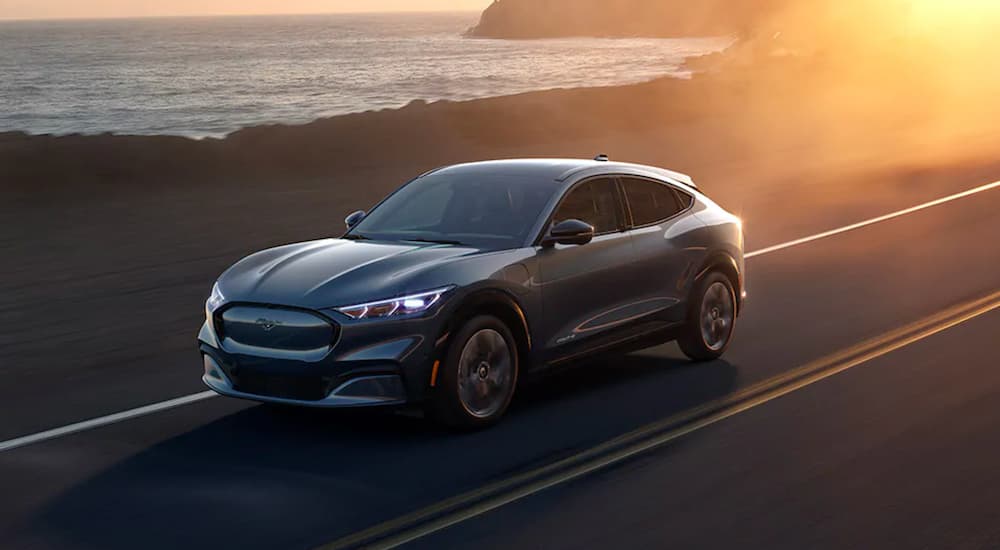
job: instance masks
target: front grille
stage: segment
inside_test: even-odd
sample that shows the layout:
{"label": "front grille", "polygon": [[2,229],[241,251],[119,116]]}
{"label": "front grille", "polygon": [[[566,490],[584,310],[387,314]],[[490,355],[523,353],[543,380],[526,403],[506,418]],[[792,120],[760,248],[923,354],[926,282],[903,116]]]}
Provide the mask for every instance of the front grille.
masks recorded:
{"label": "front grille", "polygon": [[225,339],[230,339],[239,344],[259,348],[298,351],[316,350],[333,346],[337,328],[329,320],[316,314],[301,310],[245,305],[235,305],[224,310],[217,316],[220,335]]}
{"label": "front grille", "polygon": [[256,373],[244,371],[237,376],[233,377],[234,388],[238,391],[249,394],[296,400],[318,401],[324,399],[330,391],[328,380],[322,377],[312,376],[292,376]]}

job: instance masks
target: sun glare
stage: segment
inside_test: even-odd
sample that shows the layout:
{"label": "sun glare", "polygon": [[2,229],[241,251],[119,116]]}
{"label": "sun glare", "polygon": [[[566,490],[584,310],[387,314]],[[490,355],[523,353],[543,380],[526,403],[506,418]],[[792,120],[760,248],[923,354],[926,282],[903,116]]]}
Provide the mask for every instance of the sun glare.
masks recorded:
{"label": "sun glare", "polygon": [[973,28],[985,29],[992,26],[1000,16],[1000,3],[995,0],[911,0],[910,5],[910,16],[916,29],[931,31],[947,29],[954,29],[958,24],[966,29]]}

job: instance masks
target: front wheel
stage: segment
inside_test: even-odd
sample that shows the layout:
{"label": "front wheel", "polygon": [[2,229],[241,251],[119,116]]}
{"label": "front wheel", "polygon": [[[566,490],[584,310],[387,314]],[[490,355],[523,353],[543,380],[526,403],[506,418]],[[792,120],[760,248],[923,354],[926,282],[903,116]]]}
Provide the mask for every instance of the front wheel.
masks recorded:
{"label": "front wheel", "polygon": [[729,346],[734,331],[736,316],[736,297],[731,281],[721,273],[712,272],[700,281],[692,292],[686,325],[678,343],[683,353],[694,361],[708,361],[720,358]]}
{"label": "front wheel", "polygon": [[515,391],[518,375],[518,353],[516,341],[508,327],[500,320],[491,316],[478,316],[465,323],[455,334],[439,367],[437,385],[429,405],[429,412],[439,421],[449,426],[462,429],[473,429],[484,428],[497,422],[506,411]]}

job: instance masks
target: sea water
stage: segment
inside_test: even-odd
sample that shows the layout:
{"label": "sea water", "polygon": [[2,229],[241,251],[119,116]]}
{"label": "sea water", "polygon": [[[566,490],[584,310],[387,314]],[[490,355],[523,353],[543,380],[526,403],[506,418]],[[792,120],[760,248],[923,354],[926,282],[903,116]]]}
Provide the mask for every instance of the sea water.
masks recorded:
{"label": "sea water", "polygon": [[731,41],[726,38],[662,39],[573,38],[536,40],[500,40],[463,38],[464,31],[476,23],[478,13],[413,14],[155,18],[142,19],[0,22],[0,131],[61,134],[78,133],[164,134],[196,137],[219,136],[244,127],[270,123],[303,123],[322,117],[376,109],[400,107],[414,100],[464,100],[554,88],[616,85],[640,82],[663,76],[687,78],[684,59],[724,49]]}

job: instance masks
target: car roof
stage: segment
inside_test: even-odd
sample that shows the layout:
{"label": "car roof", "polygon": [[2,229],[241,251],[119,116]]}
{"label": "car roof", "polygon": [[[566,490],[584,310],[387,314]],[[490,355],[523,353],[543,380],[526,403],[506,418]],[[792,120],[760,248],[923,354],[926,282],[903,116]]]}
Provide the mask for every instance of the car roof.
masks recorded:
{"label": "car roof", "polygon": [[591,175],[610,174],[621,174],[644,175],[663,178],[696,188],[692,178],[685,174],[651,166],[630,163],[599,160],[571,159],[554,159],[539,158],[529,159],[494,160],[459,164],[443,167],[428,172],[421,177],[431,174],[475,175],[480,174],[500,174],[529,177],[556,182],[563,182],[575,176],[587,177]]}

